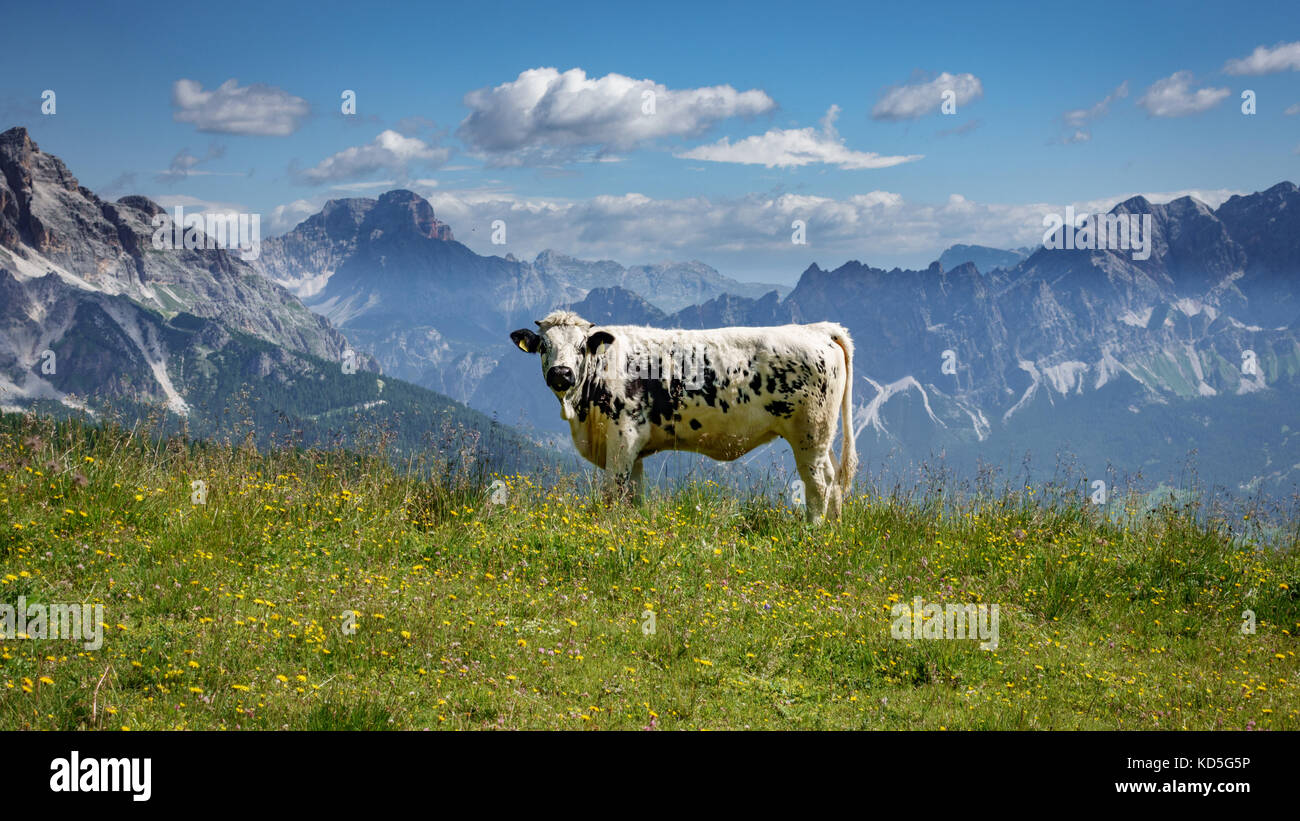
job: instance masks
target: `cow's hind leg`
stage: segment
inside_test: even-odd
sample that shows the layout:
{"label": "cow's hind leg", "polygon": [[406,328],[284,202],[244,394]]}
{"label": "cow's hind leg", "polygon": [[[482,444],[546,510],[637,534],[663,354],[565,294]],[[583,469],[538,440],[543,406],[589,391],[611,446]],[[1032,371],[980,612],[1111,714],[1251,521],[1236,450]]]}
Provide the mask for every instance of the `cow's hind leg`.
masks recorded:
{"label": "cow's hind leg", "polygon": [[841,516],[843,497],[841,486],[837,479],[837,469],[832,455],[828,451],[826,460],[829,465],[829,486],[827,491],[828,501],[828,516],[834,520],[839,520]]}
{"label": "cow's hind leg", "polygon": [[811,449],[796,449],[794,454],[798,471],[805,487],[805,511],[807,520],[811,523],[821,522],[826,515],[829,506],[833,514],[838,516],[840,503],[835,482],[835,469],[828,447]]}

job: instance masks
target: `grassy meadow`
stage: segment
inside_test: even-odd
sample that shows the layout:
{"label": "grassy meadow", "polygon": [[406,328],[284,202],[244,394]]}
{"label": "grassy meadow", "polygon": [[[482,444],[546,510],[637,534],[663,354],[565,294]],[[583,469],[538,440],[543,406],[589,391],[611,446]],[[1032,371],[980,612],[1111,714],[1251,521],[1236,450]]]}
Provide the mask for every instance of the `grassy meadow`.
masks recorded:
{"label": "grassy meadow", "polygon": [[[103,603],[105,628],[100,650],[67,639],[0,638],[0,729],[1115,729],[1300,729],[1300,565],[1293,533],[1268,548],[1229,534],[1228,522],[1184,505],[1108,518],[1095,508],[1025,489],[963,496],[856,492],[839,522],[809,528],[796,508],[699,481],[652,493],[643,505],[607,505],[577,477],[473,476],[454,451],[395,466],[381,454],[198,443],[8,414],[0,418],[0,603]],[[890,607],[920,595],[926,602],[997,603],[1000,609],[999,647],[984,651],[977,640],[892,639]],[[1255,631],[1242,632],[1245,610],[1255,613]]]}

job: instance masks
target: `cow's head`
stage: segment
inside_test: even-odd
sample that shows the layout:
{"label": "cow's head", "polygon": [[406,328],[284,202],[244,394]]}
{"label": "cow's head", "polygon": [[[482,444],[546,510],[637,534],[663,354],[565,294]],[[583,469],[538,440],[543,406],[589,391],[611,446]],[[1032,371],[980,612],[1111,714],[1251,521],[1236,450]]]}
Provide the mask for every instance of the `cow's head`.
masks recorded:
{"label": "cow's head", "polygon": [[561,402],[563,419],[574,419],[578,389],[601,348],[613,341],[613,336],[604,330],[593,330],[593,324],[570,311],[555,311],[537,322],[538,333],[526,328],[513,331],[510,336],[515,345],[526,353],[540,354],[543,376],[547,385]]}

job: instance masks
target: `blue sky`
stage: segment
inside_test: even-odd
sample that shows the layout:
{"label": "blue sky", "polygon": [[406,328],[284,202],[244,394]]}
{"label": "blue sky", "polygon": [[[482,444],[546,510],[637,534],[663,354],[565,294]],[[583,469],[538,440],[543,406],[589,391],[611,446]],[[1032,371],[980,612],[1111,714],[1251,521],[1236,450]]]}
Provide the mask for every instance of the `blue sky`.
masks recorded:
{"label": "blue sky", "polygon": [[[257,211],[271,234],[285,229],[337,196],[372,196],[399,185],[426,195],[460,238],[479,252],[530,257],[544,248],[631,264],[695,257],[741,279],[792,282],[811,261],[832,268],[851,258],[879,266],[924,266],[953,241],[1022,246],[1041,237],[1041,216],[1069,204],[1100,209],[1134,192],[1166,197],[1194,191],[1210,202],[1300,177],[1300,19],[1293,4],[1096,3],[1050,9],[1040,4],[708,4],[649,4],[267,4],[171,5],[29,4],[4,10],[6,59],[0,66],[0,128],[24,124],[44,150],[60,155],[84,184],[110,198],[142,192],[164,205]],[[494,218],[508,225],[504,246],[487,241]],[[356,116],[339,112],[344,88],[357,94]],[[56,91],[56,114],[39,111],[44,89]],[[806,223],[807,244],[791,243],[793,219]],[[1257,114],[1243,115],[1240,94],[1255,91]],[[957,113],[943,114],[939,94],[952,90]],[[643,110],[645,91],[655,94],[654,113]]]}

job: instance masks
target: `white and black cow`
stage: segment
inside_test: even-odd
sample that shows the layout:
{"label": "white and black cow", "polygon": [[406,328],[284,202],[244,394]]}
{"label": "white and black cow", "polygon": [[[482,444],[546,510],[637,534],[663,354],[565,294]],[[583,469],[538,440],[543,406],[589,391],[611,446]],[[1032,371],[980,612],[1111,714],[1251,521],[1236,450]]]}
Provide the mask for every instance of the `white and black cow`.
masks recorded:
{"label": "white and black cow", "polygon": [[[790,444],[806,491],[806,513],[809,521],[820,521],[828,512],[838,518],[843,497],[849,492],[858,462],[851,425],[853,344],[845,327],[831,322],[773,327],[737,327],[709,330],[671,330],[632,326],[596,326],[571,311],[556,311],[536,323],[539,330],[519,329],[510,338],[523,352],[540,354],[544,381],[556,395],[580,455],[607,471],[609,482],[620,489],[630,481],[634,496],[641,494],[642,458],[663,450],[688,450],[730,462],[779,436]],[[838,465],[831,456],[839,417],[843,436]]]}

